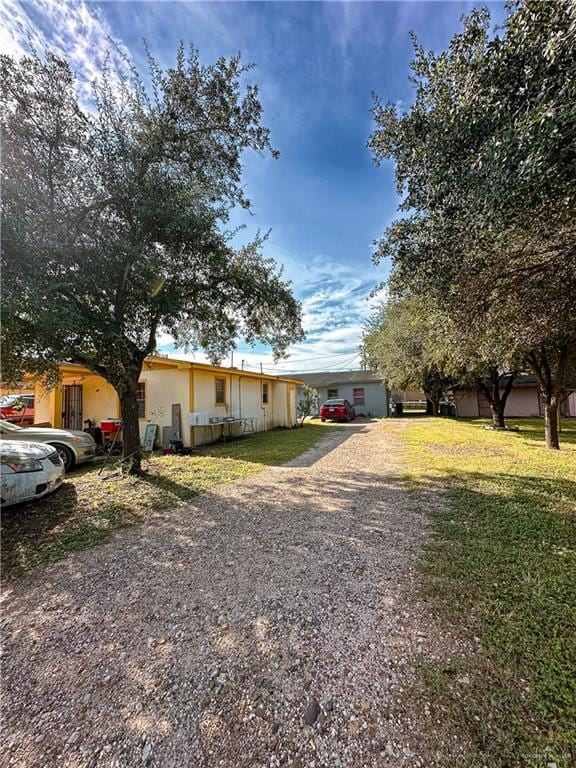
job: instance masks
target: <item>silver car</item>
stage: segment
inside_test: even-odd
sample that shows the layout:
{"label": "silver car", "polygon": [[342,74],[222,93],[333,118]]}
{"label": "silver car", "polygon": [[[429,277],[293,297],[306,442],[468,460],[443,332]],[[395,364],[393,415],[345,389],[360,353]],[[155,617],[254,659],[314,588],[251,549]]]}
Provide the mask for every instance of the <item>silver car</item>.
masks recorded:
{"label": "silver car", "polygon": [[61,456],[66,472],[70,471],[77,465],[94,459],[96,452],[96,444],[92,436],[87,433],[77,430],[67,430],[32,426],[25,427],[2,420],[0,424],[0,439],[7,440],[19,440],[46,443],[53,446]]}
{"label": "silver car", "polygon": [[64,467],[60,454],[50,445],[46,445],[35,442],[3,440],[0,446],[0,503],[2,507],[38,499],[54,491],[61,486],[64,474]]}

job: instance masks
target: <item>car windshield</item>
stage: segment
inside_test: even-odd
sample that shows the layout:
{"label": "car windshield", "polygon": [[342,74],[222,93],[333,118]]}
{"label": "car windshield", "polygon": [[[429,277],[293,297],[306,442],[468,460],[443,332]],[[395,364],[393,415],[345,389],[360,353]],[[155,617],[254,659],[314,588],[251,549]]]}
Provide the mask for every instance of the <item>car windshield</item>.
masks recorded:
{"label": "car windshield", "polygon": [[17,432],[15,431],[20,431],[24,428],[20,426],[3,420],[0,420],[0,428],[3,430]]}
{"label": "car windshield", "polygon": [[331,400],[327,400],[324,404],[329,406],[332,405],[340,405],[344,404],[344,400],[342,399],[329,399]]}

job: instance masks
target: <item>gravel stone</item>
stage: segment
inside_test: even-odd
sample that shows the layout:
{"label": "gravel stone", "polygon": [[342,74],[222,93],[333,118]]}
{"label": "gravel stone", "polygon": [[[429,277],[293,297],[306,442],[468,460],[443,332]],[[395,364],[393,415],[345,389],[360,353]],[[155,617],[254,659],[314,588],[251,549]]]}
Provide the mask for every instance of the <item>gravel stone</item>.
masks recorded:
{"label": "gravel stone", "polygon": [[[1,629],[5,655],[0,695],[4,722],[2,764],[48,768],[135,768],[152,762],[164,768],[201,765],[211,768],[248,768],[280,766],[315,768],[403,768],[408,765],[446,766],[445,756],[425,753],[420,734],[437,722],[424,707],[405,705],[417,661],[423,658],[457,660],[459,650],[444,629],[434,624],[415,590],[417,559],[428,536],[427,508],[439,504],[433,495],[417,499],[403,490],[404,467],[396,434],[410,420],[360,421],[330,430],[318,445],[282,467],[266,467],[258,474],[220,487],[174,508],[150,513],[142,525],[116,532],[109,541],[6,584],[2,596]],[[328,715],[323,728],[317,723],[322,710]],[[75,733],[84,733],[81,748]]]}
{"label": "gravel stone", "polygon": [[316,699],[312,699],[307,706],[304,716],[304,722],[308,725],[313,725],[316,721],[321,711],[319,703]]}
{"label": "gravel stone", "polygon": [[152,746],[148,743],[142,748],[141,755],[141,761],[146,765],[150,763],[152,758]]}

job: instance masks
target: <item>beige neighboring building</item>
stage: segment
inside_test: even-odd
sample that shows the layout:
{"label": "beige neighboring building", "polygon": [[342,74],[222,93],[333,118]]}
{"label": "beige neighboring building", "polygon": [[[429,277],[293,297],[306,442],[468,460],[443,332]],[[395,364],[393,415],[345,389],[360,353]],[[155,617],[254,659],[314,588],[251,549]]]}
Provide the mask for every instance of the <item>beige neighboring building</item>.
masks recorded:
{"label": "beige neighboring building", "polygon": [[[143,438],[147,423],[158,424],[158,441],[162,436],[162,427],[172,427],[172,405],[180,405],[180,438],[185,446],[190,447],[219,438],[218,428],[201,426],[190,427],[190,414],[206,414],[213,420],[236,419],[226,427],[226,434],[238,435],[245,431],[263,431],[278,427],[294,427],[297,423],[297,387],[301,382],[295,379],[281,377],[157,356],[151,356],[145,360],[139,384],[140,433]],[[88,418],[95,426],[100,426],[102,421],[120,418],[120,404],[114,388],[103,378],[81,365],[65,363],[60,366],[61,386],[47,392],[40,383],[35,383],[35,422],[70,429],[83,429]]]}
{"label": "beige neighboring building", "polygon": [[[515,378],[514,385],[506,403],[505,416],[509,418],[536,417],[541,416],[542,412],[535,379],[531,376],[521,375]],[[451,390],[458,417],[483,418],[491,416],[490,406],[483,392],[471,386],[458,386]],[[576,392],[568,389],[563,394],[561,406],[561,416],[576,417]],[[503,386],[500,393],[504,392]]]}

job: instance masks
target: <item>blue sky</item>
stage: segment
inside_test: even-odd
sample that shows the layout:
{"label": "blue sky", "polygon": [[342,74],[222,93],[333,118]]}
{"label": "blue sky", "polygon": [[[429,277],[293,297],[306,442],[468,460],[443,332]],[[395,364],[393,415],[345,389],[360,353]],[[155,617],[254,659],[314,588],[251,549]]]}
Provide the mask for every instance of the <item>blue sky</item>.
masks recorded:
{"label": "blue sky", "polygon": [[[408,79],[412,50],[408,32],[414,30],[426,49],[443,49],[460,26],[460,16],[475,7],[487,4],[498,24],[505,18],[501,3],[421,2],[192,2],[150,1],[64,2],[60,0],[4,0],[0,12],[0,50],[14,54],[25,48],[28,36],[41,48],[47,45],[67,54],[81,79],[87,81],[96,76],[111,35],[139,67],[145,68],[143,37],[161,65],[171,65],[179,41],[197,46],[204,62],[241,52],[245,61],[256,64],[248,79],[260,85],[265,124],[271,128],[273,145],[282,153],[279,161],[248,154],[244,158],[246,191],[253,204],[252,214],[236,213],[233,224],[246,224],[239,238],[250,239],[257,230],[272,230],[265,249],[284,269],[303,305],[307,340],[291,349],[291,358],[274,369],[278,372],[356,367],[362,325],[370,309],[370,290],[386,276],[386,264],[376,268],[371,263],[372,243],[394,217],[398,202],[391,164],[376,169],[365,145],[372,129],[371,114],[372,92],[404,109],[411,103],[413,92]],[[272,372],[272,353],[263,347],[250,348],[239,342],[233,364],[260,365]],[[163,335],[159,340],[161,350],[178,356],[169,338]]]}

